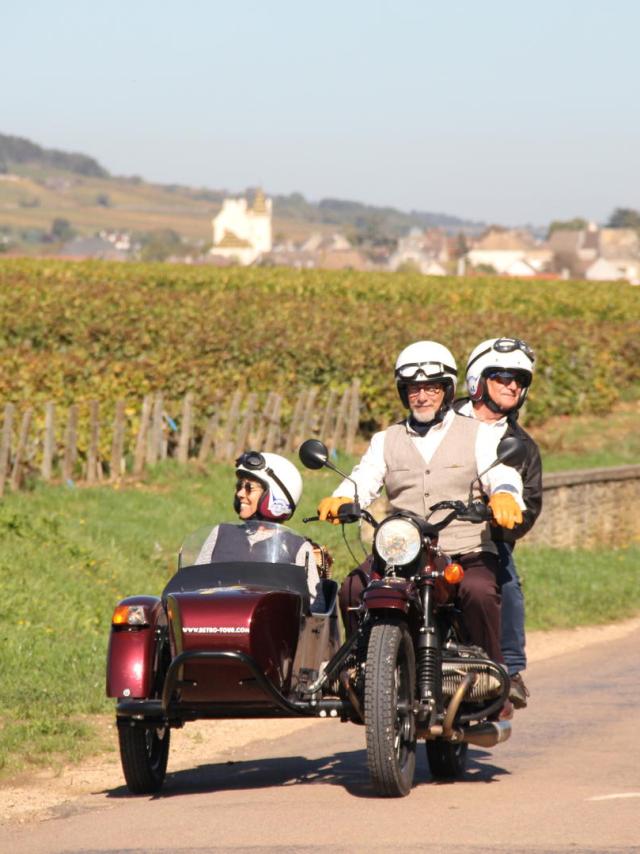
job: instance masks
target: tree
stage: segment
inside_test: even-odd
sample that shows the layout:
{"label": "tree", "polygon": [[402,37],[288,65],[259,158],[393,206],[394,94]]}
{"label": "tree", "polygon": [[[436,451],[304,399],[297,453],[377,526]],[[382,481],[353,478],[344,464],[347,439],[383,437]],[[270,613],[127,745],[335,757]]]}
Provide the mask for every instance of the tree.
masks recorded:
{"label": "tree", "polygon": [[616,208],[610,217],[607,226],[613,228],[630,228],[640,230],[640,211],[634,209],[624,208]]}
{"label": "tree", "polygon": [[584,218],[578,217],[572,218],[574,219],[564,221],[558,220],[552,222],[549,227],[548,236],[550,236],[555,230],[570,230],[579,231],[587,228],[588,223]]}
{"label": "tree", "polygon": [[55,218],[52,223],[51,232],[53,238],[59,241],[66,241],[72,238],[75,233],[69,221],[64,218]]}

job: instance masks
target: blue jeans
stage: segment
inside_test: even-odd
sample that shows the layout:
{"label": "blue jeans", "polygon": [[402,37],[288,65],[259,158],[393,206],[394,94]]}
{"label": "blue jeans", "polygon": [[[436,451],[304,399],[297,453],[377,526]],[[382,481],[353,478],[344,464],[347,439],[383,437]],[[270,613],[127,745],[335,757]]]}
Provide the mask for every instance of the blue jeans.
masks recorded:
{"label": "blue jeans", "polygon": [[502,597],[501,616],[502,623],[501,634],[501,647],[509,675],[512,676],[526,668],[525,639],[525,615],[524,598],[513,556],[513,545],[501,542],[497,544],[499,552],[500,564],[498,579]]}

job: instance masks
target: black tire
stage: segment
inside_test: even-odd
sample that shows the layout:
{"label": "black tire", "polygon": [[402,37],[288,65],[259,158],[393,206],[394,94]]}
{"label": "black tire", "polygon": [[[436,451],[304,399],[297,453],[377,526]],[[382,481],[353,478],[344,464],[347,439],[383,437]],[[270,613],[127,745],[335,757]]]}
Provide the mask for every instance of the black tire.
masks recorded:
{"label": "black tire", "polygon": [[468,744],[463,742],[455,743],[437,739],[426,741],[426,749],[428,762],[433,778],[447,780],[460,779],[466,770]]}
{"label": "black tire", "polygon": [[416,733],[414,707],[415,691],[415,657],[411,638],[405,626],[397,623],[381,623],[372,628],[369,640],[365,672],[365,717],[368,766],[373,787],[378,795],[386,797],[405,797],[412,788],[415,770],[416,754]]}
{"label": "black tire", "polygon": [[148,794],[156,792],[161,788],[165,778],[170,744],[170,727],[146,727],[139,725],[120,724],[118,727],[121,762],[127,786],[133,794]]}

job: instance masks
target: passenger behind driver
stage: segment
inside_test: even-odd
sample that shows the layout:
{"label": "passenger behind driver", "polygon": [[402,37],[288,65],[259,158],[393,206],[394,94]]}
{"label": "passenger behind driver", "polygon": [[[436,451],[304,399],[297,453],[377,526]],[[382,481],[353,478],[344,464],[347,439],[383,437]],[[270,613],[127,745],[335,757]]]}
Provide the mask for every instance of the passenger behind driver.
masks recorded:
{"label": "passenger behind driver", "polygon": [[225,561],[261,561],[296,564],[307,568],[307,582],[313,611],[319,613],[323,611],[322,587],[312,545],[309,541],[292,531],[279,529],[277,541],[279,552],[274,554],[273,542],[274,528],[265,523],[283,523],[291,518],[302,495],[302,479],[296,467],[284,457],[277,454],[248,451],[236,460],[236,480],[233,507],[242,522],[257,523],[248,525],[216,524],[205,541],[196,560],[196,564],[217,563]]}

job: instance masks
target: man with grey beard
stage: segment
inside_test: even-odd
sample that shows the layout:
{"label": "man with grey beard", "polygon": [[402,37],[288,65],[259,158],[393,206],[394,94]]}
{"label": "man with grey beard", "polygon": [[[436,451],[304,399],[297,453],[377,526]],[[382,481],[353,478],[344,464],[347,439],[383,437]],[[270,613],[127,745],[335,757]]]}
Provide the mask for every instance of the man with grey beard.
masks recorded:
{"label": "man with grey beard", "polygon": [[[373,436],[366,452],[350,474],[357,487],[360,506],[367,507],[385,488],[393,510],[403,510],[426,516],[431,506],[442,500],[468,500],[470,483],[496,460],[499,436],[484,423],[458,415],[450,408],[455,395],[457,372],[455,360],[447,348],[435,341],[419,341],[405,348],[396,361],[395,380],[400,399],[409,413],[408,417]],[[442,530],[439,543],[442,549],[463,566],[465,572],[458,594],[466,625],[472,642],[481,646],[495,662],[504,663],[500,642],[500,594],[497,582],[498,558],[489,523],[478,524],[456,520]],[[523,519],[522,480],[515,468],[499,464],[482,476],[481,487],[492,511],[495,524],[511,529]],[[352,608],[359,604],[362,590],[368,580],[364,565],[347,576],[340,592],[340,606],[346,630],[350,634],[355,628]],[[350,480],[344,480],[330,497],[322,499],[318,508],[319,518],[337,524],[340,505],[353,501],[355,490]]]}

